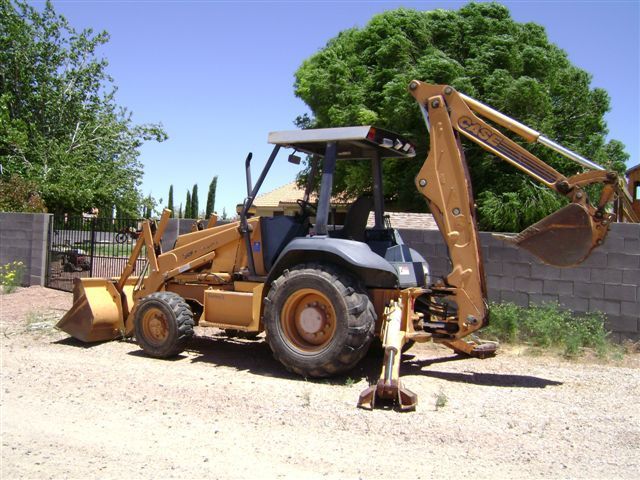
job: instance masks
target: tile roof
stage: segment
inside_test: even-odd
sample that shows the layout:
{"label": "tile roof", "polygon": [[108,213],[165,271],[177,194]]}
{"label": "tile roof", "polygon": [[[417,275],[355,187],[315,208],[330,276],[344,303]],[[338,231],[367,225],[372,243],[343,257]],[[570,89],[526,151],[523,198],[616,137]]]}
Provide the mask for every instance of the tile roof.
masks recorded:
{"label": "tile roof", "polygon": [[278,207],[281,202],[286,203],[294,203],[296,199],[301,198],[305,194],[297,186],[295,181],[277,188],[269,192],[257,196],[254,201],[254,205],[258,207]]}
{"label": "tile roof", "polygon": [[[389,216],[392,228],[400,229],[414,229],[437,230],[438,228],[432,214],[428,213],[389,212],[384,213]],[[368,227],[373,227],[375,223],[374,217],[374,213],[370,212],[367,224]]]}
{"label": "tile roof", "polygon": [[[275,208],[280,207],[284,204],[295,204],[296,200],[303,198],[304,190],[298,187],[295,181],[294,181],[256,197],[254,204],[257,207],[268,208],[270,207]],[[425,213],[385,212],[385,215],[389,215],[392,227],[400,229],[418,229],[437,230],[437,226],[431,214]],[[372,227],[374,224],[374,213],[370,212],[367,226]],[[344,204],[349,202],[340,201],[333,197],[332,204]],[[313,192],[310,197],[310,202],[315,202],[318,196]]]}
{"label": "tile roof", "polygon": [[[295,204],[297,199],[302,199],[304,196],[304,189],[298,187],[295,181],[293,181],[274,190],[257,196],[253,203],[257,207],[278,207],[284,204]],[[332,204],[340,204],[347,205],[349,202],[334,197],[330,200]],[[315,192],[311,192],[309,201],[314,204],[317,200],[317,196]]]}

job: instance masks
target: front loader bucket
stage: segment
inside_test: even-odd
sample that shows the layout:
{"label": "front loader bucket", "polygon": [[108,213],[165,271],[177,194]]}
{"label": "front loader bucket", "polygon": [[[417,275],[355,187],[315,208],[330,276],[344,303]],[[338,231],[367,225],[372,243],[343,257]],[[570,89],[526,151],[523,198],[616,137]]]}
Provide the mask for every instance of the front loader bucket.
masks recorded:
{"label": "front loader bucket", "polygon": [[539,258],[546,264],[561,267],[566,267],[578,264],[588,257],[594,247],[595,229],[591,217],[585,208],[578,204],[572,203],[546,217],[517,235],[513,236],[496,236],[523,248]]}
{"label": "front loader bucket", "polygon": [[99,278],[84,278],[76,282],[74,289],[74,302],[71,308],[55,326],[82,342],[96,342],[110,340],[123,336],[124,332],[123,306],[121,296],[117,290],[113,281]]}

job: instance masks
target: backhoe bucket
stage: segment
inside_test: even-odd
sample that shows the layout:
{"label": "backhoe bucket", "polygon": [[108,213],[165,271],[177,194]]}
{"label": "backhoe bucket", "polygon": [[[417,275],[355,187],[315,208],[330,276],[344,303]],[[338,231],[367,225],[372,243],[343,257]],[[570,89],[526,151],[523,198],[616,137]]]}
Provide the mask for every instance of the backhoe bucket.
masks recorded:
{"label": "backhoe bucket", "polygon": [[58,323],[56,327],[82,342],[95,342],[111,340],[124,335],[124,321],[122,299],[113,281],[100,278],[84,278],[74,284],[74,304]]}
{"label": "backhoe bucket", "polygon": [[512,236],[497,236],[527,250],[547,264],[559,267],[569,267],[580,263],[587,258],[594,247],[595,228],[591,217],[585,208],[578,204],[572,203],[553,213],[526,229],[518,235]]}

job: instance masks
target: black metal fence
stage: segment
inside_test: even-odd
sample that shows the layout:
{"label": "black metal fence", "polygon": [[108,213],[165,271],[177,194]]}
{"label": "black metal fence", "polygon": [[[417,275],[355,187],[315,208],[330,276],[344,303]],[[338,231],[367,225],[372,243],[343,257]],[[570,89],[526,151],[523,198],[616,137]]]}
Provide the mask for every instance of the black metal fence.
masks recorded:
{"label": "black metal fence", "polygon": [[[47,283],[48,287],[61,290],[72,291],[75,278],[90,277],[110,278],[119,276],[126,264],[137,238],[141,235],[142,219],[116,219],[85,217],[72,217],[66,216],[54,216],[50,226]],[[134,274],[142,272],[146,263],[144,248],[135,266]]]}

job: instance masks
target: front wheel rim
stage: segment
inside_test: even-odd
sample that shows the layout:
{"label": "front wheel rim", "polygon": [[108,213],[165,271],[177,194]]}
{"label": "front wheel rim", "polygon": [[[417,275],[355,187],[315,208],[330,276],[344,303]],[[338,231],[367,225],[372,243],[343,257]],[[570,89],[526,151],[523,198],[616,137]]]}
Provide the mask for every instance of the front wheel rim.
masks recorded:
{"label": "front wheel rim", "polygon": [[328,347],[335,335],[337,328],[337,319],[334,306],[326,295],[316,289],[300,289],[289,296],[281,310],[280,324],[287,341],[295,349],[306,354],[318,353]]}
{"label": "front wheel rim", "polygon": [[154,346],[160,346],[169,338],[169,325],[166,316],[163,311],[157,308],[150,308],[144,313],[141,324],[142,328],[142,332],[146,341]]}

